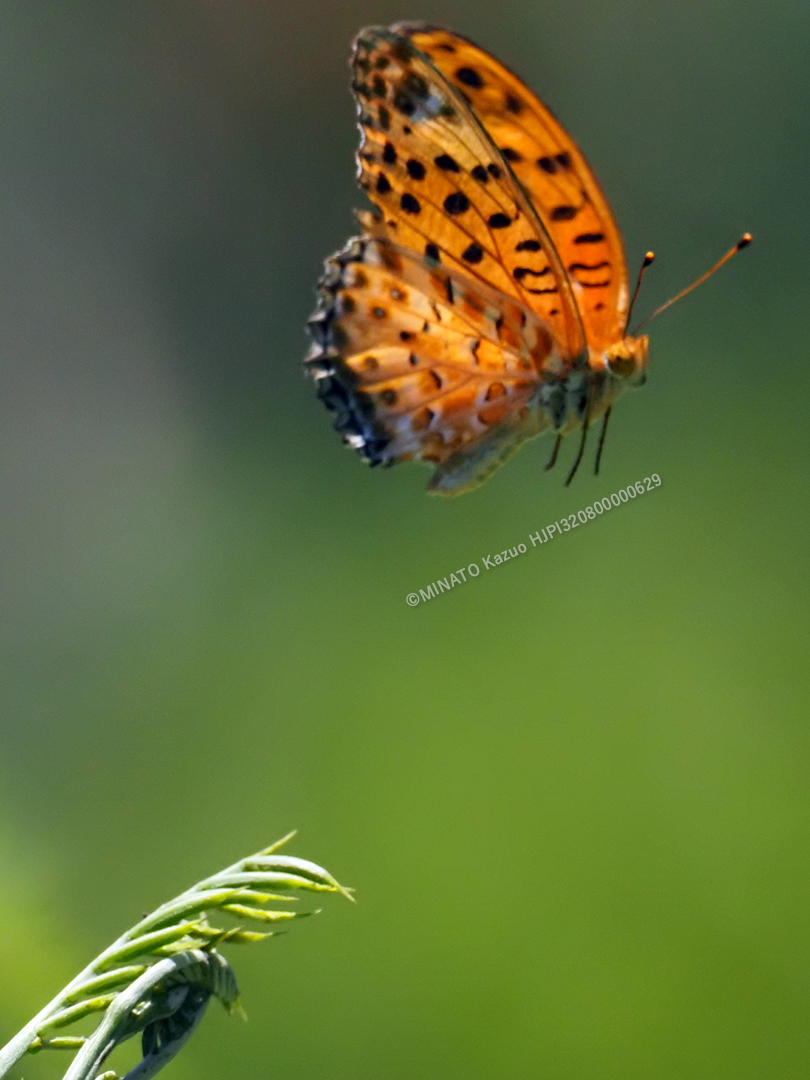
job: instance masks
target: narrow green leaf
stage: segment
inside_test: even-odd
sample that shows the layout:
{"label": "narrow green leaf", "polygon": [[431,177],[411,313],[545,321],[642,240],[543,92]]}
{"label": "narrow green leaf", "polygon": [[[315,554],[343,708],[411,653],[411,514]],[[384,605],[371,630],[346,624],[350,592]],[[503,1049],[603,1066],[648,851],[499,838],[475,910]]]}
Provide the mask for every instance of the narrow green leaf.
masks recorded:
{"label": "narrow green leaf", "polygon": [[267,893],[263,893],[249,889],[243,889],[241,890],[234,890],[234,895],[231,902],[246,902],[264,905],[271,902],[286,902],[295,903],[299,901],[299,897],[288,895]]}
{"label": "narrow green leaf", "polygon": [[117,995],[109,994],[97,997],[58,1011],[39,1028],[39,1034],[52,1028],[66,1026],[94,1012],[105,1010]]}
{"label": "narrow green leaf", "polygon": [[78,1001],[84,997],[112,987],[126,984],[138,977],[146,970],[146,965],[132,965],[116,969],[96,978],[90,979],[64,998],[65,1003],[69,1004]]}
{"label": "narrow green leaf", "polygon": [[229,904],[223,906],[222,910],[238,916],[262,922],[273,922],[305,917],[316,912],[270,911],[241,904]]}
{"label": "narrow green leaf", "polygon": [[331,885],[337,890],[341,889],[339,885],[328,871],[314,863],[309,861],[288,856],[280,856],[276,855],[269,857],[252,857],[246,860],[244,864],[246,870],[289,871],[294,872],[296,876],[304,877],[317,882]]}
{"label": "narrow green leaf", "polygon": [[183,918],[206,911],[216,909],[226,902],[239,899],[239,894],[245,890],[235,887],[204,890],[202,893],[196,890],[190,891],[162,906],[139,923],[130,932],[131,937],[140,936],[147,931],[151,932]]}
{"label": "narrow green leaf", "polygon": [[259,853],[260,856],[266,856],[272,854],[284,845],[295,836],[297,835],[297,830],[293,830],[285,836]]}
{"label": "narrow green leaf", "polygon": [[257,942],[261,941],[273,936],[277,936],[278,932],[271,932],[265,933],[254,931],[240,930],[236,930],[223,936],[223,942],[242,944]]}
{"label": "narrow green leaf", "polygon": [[36,1053],[42,1050],[57,1049],[79,1050],[86,1041],[85,1037],[78,1036],[76,1037],[60,1037],[48,1040],[37,1039],[29,1049],[28,1053]]}
{"label": "narrow green leaf", "polygon": [[276,889],[303,889],[313,891],[340,892],[347,896],[348,894],[342,887],[336,884],[314,882],[310,879],[286,873],[254,872],[231,873],[223,877],[223,883],[243,886],[256,885],[268,885]]}
{"label": "narrow green leaf", "polygon": [[111,962],[117,964],[124,960],[143,955],[155,954],[162,946],[184,937],[192,937],[199,934],[204,927],[202,923],[197,921],[182,923],[178,925],[142,935],[116,949],[115,954],[107,957],[104,966]]}

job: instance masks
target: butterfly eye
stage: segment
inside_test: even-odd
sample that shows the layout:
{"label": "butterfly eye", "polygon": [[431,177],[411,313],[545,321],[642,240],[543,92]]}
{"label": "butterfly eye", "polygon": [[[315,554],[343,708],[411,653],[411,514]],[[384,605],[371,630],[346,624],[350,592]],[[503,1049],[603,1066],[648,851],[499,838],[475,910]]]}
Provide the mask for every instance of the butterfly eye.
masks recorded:
{"label": "butterfly eye", "polygon": [[629,356],[606,355],[606,365],[611,374],[616,378],[625,379],[632,375],[636,367],[634,359]]}
{"label": "butterfly eye", "polygon": [[645,334],[638,337],[628,337],[606,351],[605,356],[606,365],[610,373],[616,378],[629,381],[634,385],[642,385],[646,378],[646,371],[649,349],[649,339]]}

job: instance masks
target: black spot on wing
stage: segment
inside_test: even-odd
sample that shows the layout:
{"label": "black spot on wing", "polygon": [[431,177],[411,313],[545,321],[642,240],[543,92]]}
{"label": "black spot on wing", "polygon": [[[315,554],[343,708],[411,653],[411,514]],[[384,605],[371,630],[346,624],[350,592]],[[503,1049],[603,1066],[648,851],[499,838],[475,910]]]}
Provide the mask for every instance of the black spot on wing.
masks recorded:
{"label": "black spot on wing", "polygon": [[480,263],[483,258],[483,250],[480,245],[473,241],[465,250],[462,255],[462,259],[469,263],[474,264]]}
{"label": "black spot on wing", "polygon": [[462,67],[457,69],[455,74],[457,79],[468,86],[477,89],[483,88],[484,82],[481,76],[475,69],[468,67]]}
{"label": "black spot on wing", "polygon": [[463,192],[457,191],[447,196],[444,201],[444,208],[447,213],[453,215],[457,215],[465,212],[469,209],[470,203],[468,198]]}
{"label": "black spot on wing", "polygon": [[501,147],[501,152],[506,160],[514,163],[521,162],[523,159],[522,155],[516,150],[510,147]]}
{"label": "black spot on wing", "polygon": [[419,214],[421,210],[421,206],[417,198],[406,192],[401,196],[400,201],[401,208],[407,213],[415,215]]}
{"label": "black spot on wing", "polygon": [[414,71],[410,71],[405,80],[405,86],[410,93],[420,100],[424,100],[430,95],[430,88],[428,82],[425,78]]}
{"label": "black spot on wing", "polygon": [[605,238],[603,233],[598,232],[596,233],[583,233],[575,237],[573,242],[576,244],[588,244],[602,242]]}
{"label": "black spot on wing", "polygon": [[567,221],[572,220],[578,213],[578,208],[568,205],[562,205],[553,209],[550,216],[553,221]]}
{"label": "black spot on wing", "polygon": [[541,250],[542,246],[538,240],[534,239],[530,239],[519,242],[516,246],[515,252],[528,251],[536,252]]}
{"label": "black spot on wing", "polygon": [[548,174],[556,174],[558,166],[553,157],[547,156],[543,156],[537,159],[537,166],[543,171]]}
{"label": "black spot on wing", "polygon": [[439,264],[440,260],[440,251],[436,243],[428,242],[425,247],[425,256],[435,264]]}
{"label": "black spot on wing", "polygon": [[521,281],[529,276],[536,277],[541,277],[550,273],[550,268],[547,266],[540,271],[536,271],[526,267],[518,267],[514,270],[513,274],[516,280]]}
{"label": "black spot on wing", "polygon": [[395,93],[393,103],[395,109],[407,117],[412,117],[416,111],[417,105],[413,97],[403,89],[399,88]]}
{"label": "black spot on wing", "polygon": [[411,157],[406,164],[406,168],[409,175],[412,179],[421,180],[425,178],[425,167],[417,160]]}
{"label": "black spot on wing", "polygon": [[487,170],[491,176],[495,179],[499,179],[502,174],[502,170],[497,164],[491,163],[487,165]]}
{"label": "black spot on wing", "polygon": [[394,57],[407,64],[411,61],[415,54],[415,49],[411,42],[402,38],[398,38],[391,44],[391,52]]}
{"label": "black spot on wing", "polygon": [[524,107],[522,101],[515,95],[511,93],[507,93],[505,99],[505,104],[507,111],[511,112],[516,115],[520,114],[523,110]]}
{"label": "black spot on wing", "polygon": [[508,227],[512,223],[512,219],[508,215],[498,212],[491,215],[488,220],[489,227],[495,229],[500,229]]}
{"label": "black spot on wing", "polygon": [[484,166],[479,164],[473,167],[471,174],[475,179],[482,183],[487,183],[489,179],[489,174]]}
{"label": "black spot on wing", "polygon": [[381,173],[377,176],[376,189],[379,194],[388,194],[391,190],[391,185],[385,174]]}
{"label": "black spot on wing", "polygon": [[450,172],[460,172],[460,167],[458,164],[450,155],[444,153],[434,158],[434,163],[442,170]]}
{"label": "black spot on wing", "polygon": [[397,154],[393,145],[390,141],[385,144],[382,155],[384,163],[391,164],[395,164],[397,160]]}

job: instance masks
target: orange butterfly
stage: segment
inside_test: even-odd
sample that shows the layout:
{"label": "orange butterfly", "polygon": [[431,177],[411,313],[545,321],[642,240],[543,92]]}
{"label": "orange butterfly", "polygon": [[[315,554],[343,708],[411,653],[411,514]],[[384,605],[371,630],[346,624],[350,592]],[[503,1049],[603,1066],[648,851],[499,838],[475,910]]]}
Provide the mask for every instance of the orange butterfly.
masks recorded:
{"label": "orange butterfly", "polygon": [[[526,440],[550,429],[557,435],[550,468],[565,434],[580,427],[583,433],[568,483],[581,461],[589,423],[603,416],[596,470],[612,405],[624,388],[644,382],[649,338],[626,334],[631,303],[622,240],[604,195],[578,147],[538,98],[497,60],[458,34],[416,22],[362,30],[354,43],[353,70],[361,135],[357,175],[376,208],[358,215],[364,232],[326,262],[319,307],[308,323],[315,342],[305,362],[347,443],[373,465],[417,459],[437,465],[428,490],[450,495],[476,488]],[[750,240],[748,234],[711,272]],[[636,289],[652,258],[646,256]]]}

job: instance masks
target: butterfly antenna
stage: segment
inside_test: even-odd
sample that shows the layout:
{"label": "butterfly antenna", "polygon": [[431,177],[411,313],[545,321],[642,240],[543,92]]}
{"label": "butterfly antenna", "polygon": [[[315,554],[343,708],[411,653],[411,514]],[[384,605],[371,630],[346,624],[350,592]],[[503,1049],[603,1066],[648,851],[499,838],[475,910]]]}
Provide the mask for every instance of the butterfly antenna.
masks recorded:
{"label": "butterfly antenna", "polygon": [[646,253],[639,271],[635,288],[630,305],[628,310],[624,333],[626,335],[635,303],[639,294],[642,282],[647,269],[653,262],[655,257],[653,252],[650,251]]}
{"label": "butterfly antenna", "polygon": [[646,318],[632,331],[633,336],[643,327],[672,305],[684,297],[704,282],[736,254],[751,243],[753,236],[749,233],[745,233],[737,243],[727,252],[705,273],[689,286],[654,311],[651,315]]}

